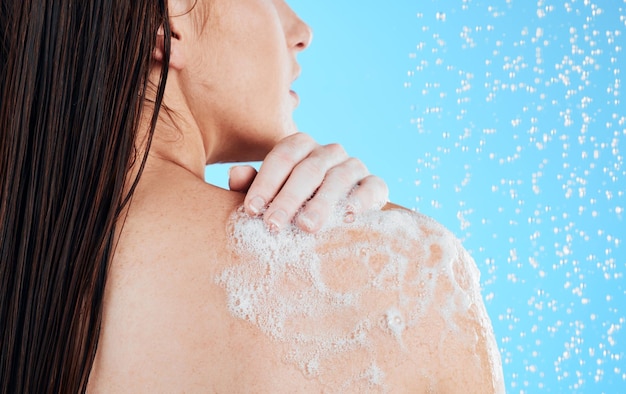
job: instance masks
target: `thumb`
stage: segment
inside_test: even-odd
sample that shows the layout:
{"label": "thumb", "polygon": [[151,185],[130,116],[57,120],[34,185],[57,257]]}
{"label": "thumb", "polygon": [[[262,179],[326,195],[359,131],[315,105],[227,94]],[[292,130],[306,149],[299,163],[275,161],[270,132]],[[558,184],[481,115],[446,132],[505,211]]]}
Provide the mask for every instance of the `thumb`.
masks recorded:
{"label": "thumb", "polygon": [[253,167],[249,165],[238,165],[230,168],[229,173],[229,189],[232,191],[243,192],[247,192],[255,178],[258,171]]}

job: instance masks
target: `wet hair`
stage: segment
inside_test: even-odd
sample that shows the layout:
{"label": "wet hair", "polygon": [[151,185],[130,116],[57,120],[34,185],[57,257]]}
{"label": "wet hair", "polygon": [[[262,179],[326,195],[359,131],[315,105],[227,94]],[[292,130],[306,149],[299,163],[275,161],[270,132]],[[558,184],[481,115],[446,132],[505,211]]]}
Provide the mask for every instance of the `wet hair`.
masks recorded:
{"label": "wet hair", "polygon": [[[131,197],[147,156],[137,153],[136,137],[144,102],[140,92],[145,92],[158,28],[163,25],[165,36],[165,56],[154,102],[148,108],[153,111],[147,141],[149,147],[162,103],[169,59],[170,36],[167,1],[89,0],[0,0],[0,339],[0,393],[33,392],[84,392],[96,352],[101,321],[104,288],[109,262],[113,253],[115,228],[120,225],[120,213]],[[138,166],[137,178],[126,179],[130,166]]]}

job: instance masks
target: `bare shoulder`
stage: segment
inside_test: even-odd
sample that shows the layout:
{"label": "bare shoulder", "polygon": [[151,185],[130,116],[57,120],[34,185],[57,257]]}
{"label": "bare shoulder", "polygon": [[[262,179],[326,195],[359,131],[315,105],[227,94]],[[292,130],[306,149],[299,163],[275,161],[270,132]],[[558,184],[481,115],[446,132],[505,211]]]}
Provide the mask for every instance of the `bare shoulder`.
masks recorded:
{"label": "bare shoulder", "polygon": [[229,340],[228,326],[223,323],[229,319],[223,303],[223,290],[214,284],[214,276],[219,266],[228,256],[224,245],[226,241],[226,223],[232,210],[243,200],[243,196],[213,187],[176,172],[171,174],[167,172],[156,177],[145,176],[136,192],[125,221],[120,224],[121,234],[108,274],[104,298],[103,320],[95,362],[91,372],[88,391],[94,393],[121,392],[214,392],[219,390],[223,373],[219,369],[219,353],[224,354],[234,346]]}
{"label": "bare shoulder", "polygon": [[261,222],[236,213],[231,219],[229,244],[236,263],[224,269],[215,280],[226,290],[228,309],[233,316],[250,323],[282,349],[282,360],[328,391],[433,392],[504,392],[500,358],[491,325],[480,294],[478,270],[471,257],[452,234],[432,219],[396,206],[387,206],[385,210],[366,213],[352,223],[343,223],[341,214],[319,234],[311,235],[292,228],[277,235],[268,233]]}
{"label": "bare shoulder", "polygon": [[292,228],[272,235],[260,219],[250,218],[237,209],[243,197],[198,183],[184,182],[182,174],[175,173],[169,178],[159,177],[160,182],[147,186],[148,193],[138,192],[109,272],[99,348],[89,386],[89,392],[181,391],[192,392],[392,392],[503,392],[500,361],[491,326],[480,295],[478,272],[470,256],[447,230],[427,217],[395,207],[358,216],[354,223],[344,223],[340,211],[327,228],[314,236]]}

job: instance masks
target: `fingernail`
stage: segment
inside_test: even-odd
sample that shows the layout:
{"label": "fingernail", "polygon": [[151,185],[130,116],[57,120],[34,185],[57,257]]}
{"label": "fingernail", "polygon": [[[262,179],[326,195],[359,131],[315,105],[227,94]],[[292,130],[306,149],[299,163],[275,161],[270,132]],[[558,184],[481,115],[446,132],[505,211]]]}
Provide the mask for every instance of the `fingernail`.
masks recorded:
{"label": "fingernail", "polygon": [[353,223],[355,220],[355,213],[351,211],[347,211],[344,216],[344,222],[347,223]]}
{"label": "fingernail", "polygon": [[280,210],[278,210],[271,215],[268,220],[269,224],[269,228],[270,232],[275,233],[279,232],[286,223],[287,221],[287,215],[284,211]]}
{"label": "fingernail", "polygon": [[308,231],[312,231],[316,229],[318,220],[318,214],[314,212],[308,212],[300,214],[297,218],[300,227]]}
{"label": "fingernail", "polygon": [[266,205],[264,199],[258,196],[252,199],[249,204],[249,207],[253,214],[257,215],[261,214]]}

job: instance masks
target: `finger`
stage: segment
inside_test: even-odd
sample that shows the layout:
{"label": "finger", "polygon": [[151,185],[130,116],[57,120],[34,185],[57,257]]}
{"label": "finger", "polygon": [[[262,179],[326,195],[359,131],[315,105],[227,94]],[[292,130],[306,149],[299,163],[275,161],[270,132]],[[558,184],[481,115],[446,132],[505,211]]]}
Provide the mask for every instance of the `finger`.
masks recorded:
{"label": "finger", "polygon": [[[323,183],[328,174],[333,172],[335,167],[346,161],[347,155],[341,146],[337,144],[330,144],[316,149],[295,167],[287,181],[267,209],[263,218],[273,231],[277,231],[291,221],[295,215]],[[347,195],[348,189],[342,195],[338,193],[337,199]],[[329,195],[332,199],[335,194]],[[343,185],[341,189],[347,189]]]}
{"label": "finger", "polygon": [[337,203],[342,200],[346,200],[346,198],[361,180],[365,179],[369,176],[369,172],[366,167],[360,160],[353,158],[349,158],[328,171],[324,180],[316,194],[309,200],[298,214],[296,218],[296,224],[302,229],[309,232],[316,232],[328,221]]}
{"label": "finger", "polygon": [[338,202],[345,201],[347,197],[358,184],[363,179],[369,176],[369,172],[365,166],[360,160],[354,158],[350,158],[339,165],[328,171],[325,179],[319,190],[312,199],[308,201],[296,218],[296,224],[305,231],[314,232],[318,231],[329,219]]}
{"label": "finger", "polygon": [[371,209],[380,209],[388,203],[389,199],[389,191],[385,182],[380,178],[373,175],[369,175],[361,181],[348,198],[347,209],[346,215],[344,219],[346,222],[350,222],[354,220],[354,216],[364,211]]}
{"label": "finger", "polygon": [[228,184],[230,190],[240,192],[247,192],[254,180],[257,174],[256,168],[248,165],[230,167],[229,173],[229,177]]}
{"label": "finger", "polygon": [[244,207],[247,213],[254,216],[261,214],[267,206],[275,197],[290,175],[295,166],[310,154],[313,150],[319,146],[312,138],[303,133],[296,133],[281,140],[268,155],[263,162],[257,175],[249,189],[244,201]]}

